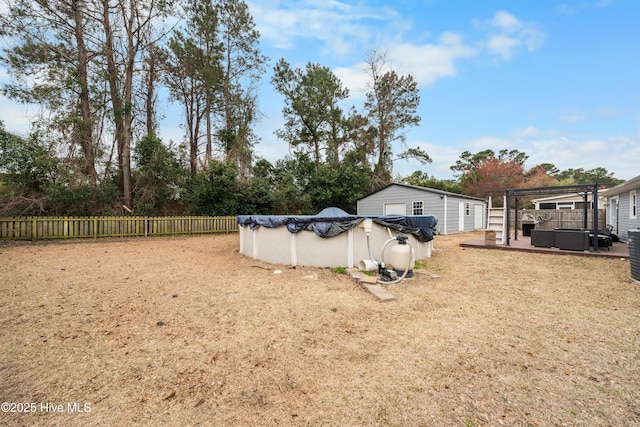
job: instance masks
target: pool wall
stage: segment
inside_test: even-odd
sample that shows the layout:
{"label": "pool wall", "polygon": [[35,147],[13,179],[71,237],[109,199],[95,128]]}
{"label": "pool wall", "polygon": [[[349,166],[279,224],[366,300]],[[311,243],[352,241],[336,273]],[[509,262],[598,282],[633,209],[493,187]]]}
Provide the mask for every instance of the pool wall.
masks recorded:
{"label": "pool wall", "polygon": [[[261,226],[253,229],[246,226],[240,226],[240,253],[246,256],[269,263],[296,266],[331,267],[357,267],[360,261],[369,258],[366,235],[362,222],[359,225],[334,237],[326,238],[320,237],[313,232],[304,230],[297,233],[292,233],[284,226],[270,228]],[[373,259],[381,260],[383,246],[390,237],[387,227],[373,223],[370,239],[371,255]],[[415,259],[419,260],[430,257],[433,249],[433,240],[426,242],[421,242],[409,234],[409,242],[415,250]],[[389,244],[385,255],[388,260],[390,247],[394,244]],[[396,231],[391,230],[393,236],[400,234]]]}

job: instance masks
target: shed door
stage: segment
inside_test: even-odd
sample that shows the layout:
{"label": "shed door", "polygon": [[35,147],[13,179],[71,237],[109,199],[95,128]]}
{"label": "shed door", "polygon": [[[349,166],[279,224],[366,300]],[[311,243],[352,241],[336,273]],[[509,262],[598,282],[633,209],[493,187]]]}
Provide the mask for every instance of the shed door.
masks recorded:
{"label": "shed door", "polygon": [[386,203],[388,204],[384,204],[384,215],[406,215],[406,207],[405,203]]}
{"label": "shed door", "polygon": [[459,202],[459,211],[458,218],[459,224],[458,231],[462,232],[465,231],[464,225],[465,215],[465,203],[463,202]]}
{"label": "shed door", "polygon": [[483,205],[478,205],[477,203],[474,207],[474,229],[480,229],[484,228],[484,223],[483,219],[484,209]]}

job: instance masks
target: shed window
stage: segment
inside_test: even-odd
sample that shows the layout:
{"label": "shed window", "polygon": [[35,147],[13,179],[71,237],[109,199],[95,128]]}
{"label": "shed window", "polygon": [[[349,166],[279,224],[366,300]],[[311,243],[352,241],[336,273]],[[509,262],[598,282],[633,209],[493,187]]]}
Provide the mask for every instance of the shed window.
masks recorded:
{"label": "shed window", "polygon": [[423,201],[414,201],[412,204],[412,215],[424,215],[424,205]]}
{"label": "shed window", "polygon": [[637,207],[638,203],[637,196],[637,192],[638,191],[634,190],[630,192],[630,219],[636,219],[637,217]]}
{"label": "shed window", "polygon": [[556,203],[540,203],[540,209],[543,210],[555,210],[556,208]]}

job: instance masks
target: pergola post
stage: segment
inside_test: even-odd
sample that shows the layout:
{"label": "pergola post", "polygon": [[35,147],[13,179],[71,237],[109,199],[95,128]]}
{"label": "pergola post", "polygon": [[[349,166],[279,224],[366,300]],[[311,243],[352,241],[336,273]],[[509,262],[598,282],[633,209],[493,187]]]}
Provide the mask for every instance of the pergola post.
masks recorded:
{"label": "pergola post", "polygon": [[593,241],[594,252],[599,252],[598,226],[598,185],[596,182],[593,186],[592,196],[593,198],[593,232],[594,236]]}
{"label": "pergola post", "polygon": [[514,240],[518,241],[518,235],[519,223],[518,218],[519,220],[518,210],[519,212],[519,200],[518,196],[515,197],[514,222]]}
{"label": "pergola post", "polygon": [[506,211],[506,246],[510,246],[510,191],[508,188],[506,191],[505,207],[504,207]]}

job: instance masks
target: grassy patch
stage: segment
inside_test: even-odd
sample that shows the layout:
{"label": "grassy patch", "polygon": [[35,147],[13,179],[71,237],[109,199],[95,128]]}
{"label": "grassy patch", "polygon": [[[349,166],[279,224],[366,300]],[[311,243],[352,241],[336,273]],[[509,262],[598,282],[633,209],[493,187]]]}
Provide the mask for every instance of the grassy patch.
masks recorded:
{"label": "grassy patch", "polygon": [[416,269],[426,269],[427,267],[427,262],[423,260],[419,261],[416,261],[414,267]]}

